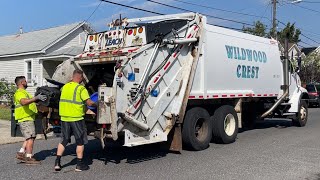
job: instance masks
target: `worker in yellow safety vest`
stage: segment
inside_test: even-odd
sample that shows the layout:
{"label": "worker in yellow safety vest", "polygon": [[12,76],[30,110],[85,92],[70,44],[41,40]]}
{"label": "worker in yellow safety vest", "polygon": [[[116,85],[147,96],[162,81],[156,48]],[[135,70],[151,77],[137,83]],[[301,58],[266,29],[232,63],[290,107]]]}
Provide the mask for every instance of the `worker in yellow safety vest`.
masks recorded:
{"label": "worker in yellow safety vest", "polygon": [[76,151],[77,156],[77,160],[76,171],[81,171],[89,169],[89,167],[83,160],[84,144],[88,143],[87,142],[87,133],[84,120],[85,111],[86,105],[91,106],[95,106],[95,104],[90,98],[89,94],[87,90],[81,83],[83,80],[83,71],[79,70],[74,70],[72,81],[66,84],[62,87],[59,105],[59,114],[61,117],[61,141],[58,146],[57,151],[57,155],[54,168],[57,172],[61,170],[61,156],[62,156],[66,146],[70,141],[71,137],[71,133],[74,135],[77,146]]}
{"label": "worker in yellow safety vest", "polygon": [[36,117],[37,112],[37,108],[35,102],[39,100],[44,101],[48,98],[45,95],[39,94],[33,98],[26,90],[27,86],[28,87],[26,79],[24,76],[19,76],[15,78],[15,82],[18,88],[14,95],[14,102],[15,108],[14,112],[15,114],[15,119],[18,123],[20,127],[21,132],[24,136],[25,140],[22,147],[16,156],[17,159],[28,164],[40,164],[40,162],[33,158],[32,154],[34,141],[36,137],[35,126],[34,122]]}

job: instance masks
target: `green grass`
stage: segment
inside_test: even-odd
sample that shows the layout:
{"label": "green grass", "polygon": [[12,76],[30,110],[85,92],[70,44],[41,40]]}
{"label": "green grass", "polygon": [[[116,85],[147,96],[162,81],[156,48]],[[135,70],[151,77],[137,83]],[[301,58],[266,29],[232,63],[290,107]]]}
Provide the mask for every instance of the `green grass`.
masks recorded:
{"label": "green grass", "polygon": [[11,111],[9,107],[0,106],[0,119],[3,120],[10,120],[11,118]]}

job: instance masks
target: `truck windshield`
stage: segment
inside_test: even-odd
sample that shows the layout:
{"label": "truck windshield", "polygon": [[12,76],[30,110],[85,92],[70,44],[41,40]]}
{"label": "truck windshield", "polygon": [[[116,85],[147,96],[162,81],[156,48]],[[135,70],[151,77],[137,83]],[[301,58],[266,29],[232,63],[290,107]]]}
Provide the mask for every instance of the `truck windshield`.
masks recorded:
{"label": "truck windshield", "polygon": [[316,92],[316,90],[315,85],[307,85],[306,88],[308,92]]}

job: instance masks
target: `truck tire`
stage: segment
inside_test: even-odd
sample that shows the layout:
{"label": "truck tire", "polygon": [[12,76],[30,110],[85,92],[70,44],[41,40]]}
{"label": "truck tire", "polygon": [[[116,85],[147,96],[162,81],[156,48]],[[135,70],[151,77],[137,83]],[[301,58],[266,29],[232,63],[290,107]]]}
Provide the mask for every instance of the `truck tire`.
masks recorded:
{"label": "truck tire", "polygon": [[212,137],[212,125],[210,121],[210,116],[208,112],[203,108],[199,107],[195,107],[193,108],[188,110],[186,114],[183,122],[182,137],[183,143],[188,149],[198,151],[206,149],[209,145],[210,141]]}
{"label": "truck tire", "polygon": [[227,144],[231,143],[235,141],[238,133],[238,119],[237,114],[233,107],[228,105],[223,105],[217,109],[212,117],[210,118],[213,124],[213,141],[219,143]]}
{"label": "truck tire", "polygon": [[298,127],[302,127],[306,125],[308,118],[308,106],[306,102],[302,100],[299,107],[299,111],[296,116],[296,117],[292,119],[293,125]]}

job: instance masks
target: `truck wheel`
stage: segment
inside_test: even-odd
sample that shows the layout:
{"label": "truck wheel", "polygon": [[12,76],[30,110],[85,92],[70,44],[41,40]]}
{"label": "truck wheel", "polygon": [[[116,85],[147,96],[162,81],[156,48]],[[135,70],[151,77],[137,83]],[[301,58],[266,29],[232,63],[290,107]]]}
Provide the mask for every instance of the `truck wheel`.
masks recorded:
{"label": "truck wheel", "polygon": [[185,145],[190,149],[198,151],[201,150],[206,149],[209,145],[210,141],[212,137],[212,126],[210,120],[210,116],[208,112],[203,108],[199,107],[195,107],[189,110],[188,110],[185,116],[183,124],[182,134],[182,138],[184,145]]}
{"label": "truck wheel", "polygon": [[293,124],[294,125],[300,127],[302,127],[306,125],[308,118],[308,106],[306,102],[307,101],[301,101],[299,109],[299,112],[298,112],[296,117],[292,120]]}
{"label": "truck wheel", "polygon": [[238,131],[238,119],[237,114],[233,107],[228,105],[223,105],[215,111],[214,115],[210,118],[213,123],[213,139],[215,142],[227,144],[234,142],[236,139]]}

